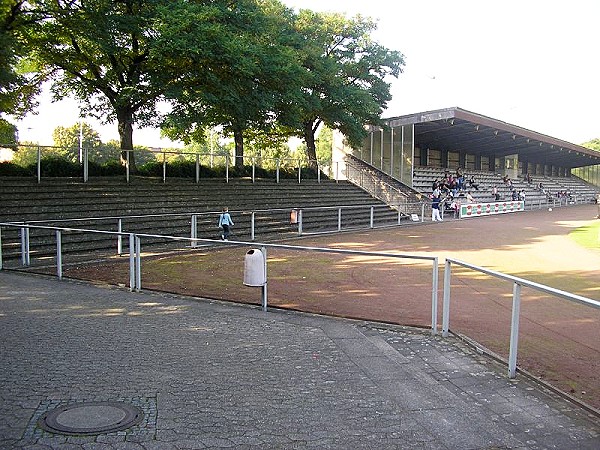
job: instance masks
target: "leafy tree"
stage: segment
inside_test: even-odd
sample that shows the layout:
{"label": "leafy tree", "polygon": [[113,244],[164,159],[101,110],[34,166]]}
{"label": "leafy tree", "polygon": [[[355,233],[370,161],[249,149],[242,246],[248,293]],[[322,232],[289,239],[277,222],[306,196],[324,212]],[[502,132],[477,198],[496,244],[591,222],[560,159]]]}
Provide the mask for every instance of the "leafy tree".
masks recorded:
{"label": "leafy tree", "polygon": [[360,146],[366,133],[364,128],[366,124],[380,125],[382,111],[391,98],[390,85],[385,79],[389,76],[398,76],[404,63],[403,55],[396,51],[390,51],[371,39],[370,33],[376,29],[376,24],[371,20],[358,16],[351,19],[336,13],[318,13],[308,10],[300,10],[295,22],[296,30],[303,38],[302,61],[307,73],[307,80],[302,90],[304,97],[300,105],[302,109],[301,125],[297,132],[298,136],[304,139],[307,147],[307,156],[311,162],[316,160],[315,135],[321,124],[326,124],[329,128],[340,130],[347,138],[351,145]]}
{"label": "leafy tree", "polygon": [[183,71],[178,83],[173,86],[169,94],[174,106],[165,124],[169,136],[188,140],[194,137],[205,126],[222,126],[224,133],[234,136],[236,165],[243,166],[244,140],[257,131],[269,132],[278,121],[283,122],[288,121],[289,106],[299,99],[301,68],[298,62],[296,50],[288,42],[294,35],[289,27],[292,12],[276,0],[242,0],[234,3],[215,1],[209,5],[197,2],[181,3],[178,11],[168,17],[175,22],[165,23],[160,32],[165,42],[161,46],[179,66],[175,67],[175,71]]}
{"label": "leafy tree", "polygon": [[[101,140],[99,135],[91,126],[86,123],[81,123],[81,129],[79,124],[75,124],[68,128],[60,126],[55,128],[53,132],[53,137],[54,145],[63,149],[62,153],[68,159],[75,162],[80,160],[79,155],[80,144],[82,150],[87,149],[89,154],[93,154],[95,149],[101,146]],[[80,143],[80,132],[82,138]]]}
{"label": "leafy tree", "polygon": [[0,148],[11,148],[16,149],[17,139],[17,127],[6,120],[0,117]]}
{"label": "leafy tree", "polygon": [[[61,98],[73,94],[82,104],[82,112],[106,123],[117,121],[121,150],[133,150],[133,125],[152,126],[160,117],[156,110],[156,104],[165,89],[165,81],[162,75],[160,52],[156,47],[156,35],[154,28],[158,6],[172,4],[170,0],[105,0],[85,1],[30,0],[29,2],[41,18],[30,34],[28,43],[35,49],[35,57],[39,65],[52,72],[54,83],[52,89],[55,98]],[[131,161],[133,169],[136,165]]]}
{"label": "leafy tree", "polygon": [[0,114],[7,114],[19,117],[22,116],[34,106],[33,98],[38,93],[40,84],[43,79],[43,73],[34,71],[27,63],[28,48],[24,43],[23,35],[34,21],[30,13],[27,2],[23,0],[0,0]]}
{"label": "leafy tree", "polygon": [[331,165],[332,158],[333,140],[333,131],[329,128],[327,126],[323,126],[319,132],[318,138],[316,140],[316,153],[318,162],[322,165],[326,165],[327,166]]}
{"label": "leafy tree", "polygon": [[596,138],[581,144],[582,146],[593,150],[600,151],[600,138]]}

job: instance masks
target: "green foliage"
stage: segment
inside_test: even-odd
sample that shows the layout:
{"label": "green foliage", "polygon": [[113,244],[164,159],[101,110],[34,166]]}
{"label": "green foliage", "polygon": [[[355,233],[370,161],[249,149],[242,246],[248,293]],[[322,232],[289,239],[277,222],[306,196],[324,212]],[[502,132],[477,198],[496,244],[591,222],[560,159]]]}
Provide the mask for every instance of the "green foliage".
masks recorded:
{"label": "green foliage", "polygon": [[[82,175],[82,169],[80,164],[68,160],[58,155],[49,155],[41,159],[41,177],[76,177]],[[36,164],[33,164],[28,167],[32,170],[36,170]]]}
{"label": "green foliage", "polygon": [[2,162],[0,165],[0,176],[22,177],[27,176],[32,176],[35,172],[29,167],[24,167],[19,165],[12,162]]}
{"label": "green foliage", "polygon": [[9,148],[16,148],[17,138],[17,130],[16,126],[4,119],[0,117],[0,147]]}
{"label": "green foliage", "polygon": [[600,151],[600,138],[596,138],[581,144],[582,146],[592,150],[599,151]]}
{"label": "green foliage", "polygon": [[317,139],[316,140],[316,151],[317,159],[320,165],[329,166],[331,165],[332,158],[333,142],[333,132],[328,126],[323,126],[320,131]]}
{"label": "green foliage", "polygon": [[34,97],[39,91],[40,85],[44,78],[45,74],[36,68],[29,65],[27,59],[30,49],[25,42],[24,37],[31,28],[33,19],[28,11],[27,2],[19,0],[0,0],[0,113],[21,117],[34,106]]}
{"label": "green foliage", "polygon": [[330,128],[340,130],[347,138],[351,145],[360,146],[366,133],[364,126],[368,124],[379,125],[381,121],[380,116],[387,103],[391,99],[390,86],[386,79],[390,76],[398,76],[404,63],[404,56],[396,51],[391,51],[372,40],[370,35],[377,28],[374,21],[359,16],[349,19],[338,13],[318,13],[308,10],[301,10],[295,22],[297,31],[303,38],[302,61],[308,75],[303,87],[304,99],[300,104],[302,109],[302,125],[297,131],[298,136],[305,139],[309,159],[315,159],[316,155],[314,140],[315,133],[323,122]]}

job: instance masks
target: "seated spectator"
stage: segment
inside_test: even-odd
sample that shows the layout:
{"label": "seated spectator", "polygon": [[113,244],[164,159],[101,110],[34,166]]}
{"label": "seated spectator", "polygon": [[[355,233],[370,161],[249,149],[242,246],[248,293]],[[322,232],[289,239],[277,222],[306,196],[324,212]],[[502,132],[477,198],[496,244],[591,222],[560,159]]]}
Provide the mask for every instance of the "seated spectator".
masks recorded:
{"label": "seated spectator", "polygon": [[466,199],[468,203],[475,203],[475,200],[470,191],[468,191],[466,195]]}
{"label": "seated spectator", "polygon": [[501,200],[500,199],[500,194],[499,194],[497,186],[494,185],[492,189],[492,195],[494,196],[494,200],[497,201]]}
{"label": "seated spectator", "polygon": [[511,193],[511,197],[513,201],[517,201],[518,199],[518,192],[515,190],[517,189],[513,189]]}
{"label": "seated spectator", "polygon": [[471,175],[467,183],[470,187],[476,189],[474,190],[479,190],[478,186],[480,185],[475,181],[474,176],[475,175]]}
{"label": "seated spectator", "polygon": [[523,201],[524,203],[525,199],[525,192],[526,191],[523,190],[519,191],[518,195],[518,199],[519,201]]}

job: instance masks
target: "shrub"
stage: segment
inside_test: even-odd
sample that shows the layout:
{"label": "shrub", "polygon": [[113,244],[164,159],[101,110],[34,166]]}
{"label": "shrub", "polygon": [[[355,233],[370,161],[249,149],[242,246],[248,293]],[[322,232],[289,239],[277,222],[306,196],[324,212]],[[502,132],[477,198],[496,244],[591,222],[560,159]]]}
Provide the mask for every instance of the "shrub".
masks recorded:
{"label": "shrub", "polygon": [[[69,161],[59,156],[48,156],[41,159],[41,176],[46,177],[76,177],[82,175],[82,168],[79,163]],[[27,167],[35,173],[37,169],[37,164],[31,164]]]}
{"label": "shrub", "polygon": [[15,177],[26,176],[32,176],[36,173],[33,171],[28,167],[24,167],[10,162],[2,162],[0,165],[0,176],[11,176]]}

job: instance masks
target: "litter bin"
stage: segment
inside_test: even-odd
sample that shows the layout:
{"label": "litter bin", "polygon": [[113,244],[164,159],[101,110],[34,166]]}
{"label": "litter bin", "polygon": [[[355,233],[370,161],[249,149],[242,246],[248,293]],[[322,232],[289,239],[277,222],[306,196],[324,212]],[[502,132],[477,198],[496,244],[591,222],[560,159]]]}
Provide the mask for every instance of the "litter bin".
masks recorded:
{"label": "litter bin", "polygon": [[265,261],[264,256],[262,251],[258,249],[251,249],[245,254],[244,269],[244,279],[243,284],[247,286],[264,286],[266,282]]}
{"label": "litter bin", "polygon": [[297,224],[298,222],[298,209],[292,209],[290,213],[290,224]]}

